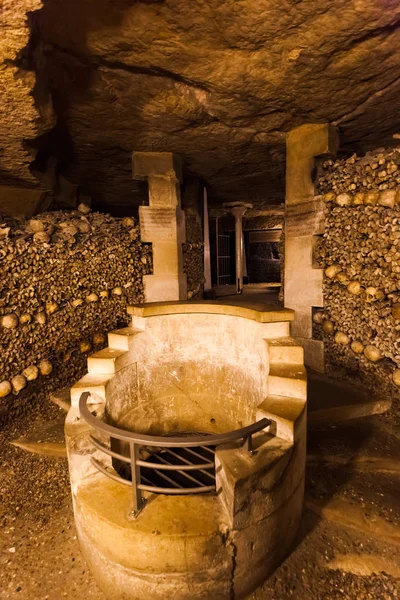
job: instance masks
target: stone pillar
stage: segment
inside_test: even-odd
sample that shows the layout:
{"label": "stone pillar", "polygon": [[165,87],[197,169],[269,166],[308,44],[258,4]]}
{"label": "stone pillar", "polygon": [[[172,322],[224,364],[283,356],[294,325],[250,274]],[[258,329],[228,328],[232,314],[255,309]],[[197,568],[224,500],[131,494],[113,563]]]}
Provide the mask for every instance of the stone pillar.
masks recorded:
{"label": "stone pillar", "polygon": [[314,157],[322,155],[334,155],[337,149],[337,137],[336,130],[328,124],[311,124],[298,127],[288,133],[286,145],[286,192],[285,217],[284,306],[296,310],[291,332],[303,346],[305,351],[305,364],[319,371],[324,371],[324,355],[323,342],[312,339],[312,307],[323,307],[323,271],[318,268],[313,268],[312,259],[314,236],[322,234],[324,226],[324,205],[322,200],[315,197],[312,173],[314,166]]}
{"label": "stone pillar", "polygon": [[231,202],[222,204],[224,209],[228,209],[235,218],[235,255],[236,277],[236,292],[239,294],[243,292],[243,266],[244,254],[243,231],[243,217],[247,209],[252,207],[254,205],[247,203]]}
{"label": "stone pillar", "polygon": [[204,274],[205,282],[204,287],[205,291],[209,291],[212,287],[211,274],[211,266],[210,243],[209,224],[208,205],[207,189],[204,185],[203,192],[203,218],[204,224],[203,228],[204,236]]}
{"label": "stone pillar", "polygon": [[235,218],[235,255],[236,277],[235,284],[236,282],[236,293],[240,295],[243,291],[243,231],[242,222],[243,216],[246,211],[246,207],[236,207],[232,209],[232,213]]}
{"label": "stone pillar", "polygon": [[173,300],[187,300],[186,276],[183,271],[183,263],[182,244],[185,240],[185,222],[184,213],[181,208],[180,189],[180,183],[182,179],[182,170],[180,158],[173,153],[139,152],[133,152],[133,178],[147,179],[149,190],[149,206],[140,206],[139,211],[141,241],[152,243],[153,257],[153,274],[144,276],[145,296],[146,302],[153,302]]}

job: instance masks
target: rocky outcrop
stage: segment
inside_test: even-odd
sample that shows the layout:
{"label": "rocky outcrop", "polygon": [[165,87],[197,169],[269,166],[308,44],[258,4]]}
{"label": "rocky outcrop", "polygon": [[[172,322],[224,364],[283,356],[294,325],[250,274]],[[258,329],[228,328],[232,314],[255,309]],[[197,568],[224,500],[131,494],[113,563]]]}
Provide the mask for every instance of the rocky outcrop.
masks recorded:
{"label": "rocky outcrop", "polygon": [[37,152],[29,147],[29,141],[55,125],[56,119],[51,106],[49,91],[44,88],[40,90],[36,76],[33,70],[33,57],[29,55],[28,47],[30,35],[29,20],[32,12],[42,8],[42,0],[3,0],[0,10],[0,183],[28,187],[38,187],[38,179],[30,172],[30,166]]}
{"label": "rocky outcrop", "polygon": [[[304,123],[331,122],[339,126],[344,149],[364,151],[388,143],[400,129],[399,93],[400,89],[400,5],[394,0],[338,0],[328,3],[318,0],[310,3],[270,0],[188,2],[155,0],[133,2],[126,0],[99,0],[95,5],[87,0],[44,0],[43,7],[32,15],[35,70],[51,91],[59,123],[52,134],[43,136],[39,143],[68,165],[65,175],[102,205],[142,203],[144,187],[131,180],[131,150],[172,151],[182,155],[191,171],[209,183],[211,201],[230,200],[282,202],[284,195],[285,132]],[[3,141],[34,137],[34,107],[25,102],[32,112],[14,131],[2,123],[0,133]],[[10,155],[8,166],[13,176],[23,177],[19,164],[28,159]],[[14,11],[25,15],[27,0],[8,0]],[[30,9],[39,9],[38,2]]]}

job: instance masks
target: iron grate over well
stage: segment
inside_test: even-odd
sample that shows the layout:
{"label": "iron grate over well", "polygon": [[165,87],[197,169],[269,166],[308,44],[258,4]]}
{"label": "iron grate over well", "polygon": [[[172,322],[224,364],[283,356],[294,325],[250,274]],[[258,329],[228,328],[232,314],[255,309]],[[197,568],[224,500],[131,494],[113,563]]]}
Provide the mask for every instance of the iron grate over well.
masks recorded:
{"label": "iron grate over well", "polygon": [[[264,418],[253,424],[237,430],[218,434],[180,433],[169,436],[154,436],[122,430],[99,419],[89,411],[87,404],[90,393],[85,391],[80,397],[79,408],[81,416],[95,431],[95,435],[89,436],[92,444],[98,450],[112,458],[112,470],[94,455],[90,461],[100,472],[112,479],[131,486],[132,492],[132,515],[137,515],[145,503],[141,492],[149,492],[163,494],[189,494],[214,492],[216,488],[215,467],[215,452],[217,447],[225,443],[238,442],[252,454],[252,435],[268,427],[271,423],[270,419]],[[109,435],[110,445],[106,444],[98,438],[96,434]]]}
{"label": "iron grate over well", "polygon": [[[155,464],[160,464],[161,468],[167,465],[173,465],[177,469],[163,470],[142,466],[140,474],[141,478],[141,483],[158,488],[185,489],[195,489],[199,487],[211,487],[215,490],[215,447],[199,446],[191,448],[184,447],[180,448],[161,448],[147,447],[143,448],[144,461]],[[179,466],[190,466],[197,467],[192,470],[179,470]],[[178,434],[188,438],[191,434]],[[202,434],[192,434],[198,436]]]}
{"label": "iron grate over well", "polygon": [[[215,491],[215,446],[199,446],[192,447],[165,448],[149,446],[142,446],[139,451],[139,456],[141,460],[140,483],[153,488],[155,492],[162,490],[166,495],[170,489],[172,494],[184,489],[196,491],[199,487],[204,491]],[[120,476],[127,480],[132,481],[131,465],[113,459],[113,466]],[[196,439],[210,435],[198,432],[181,432],[164,436],[187,439],[192,437]],[[149,467],[145,467],[145,463],[149,463]],[[178,469],[183,466],[184,470]]]}

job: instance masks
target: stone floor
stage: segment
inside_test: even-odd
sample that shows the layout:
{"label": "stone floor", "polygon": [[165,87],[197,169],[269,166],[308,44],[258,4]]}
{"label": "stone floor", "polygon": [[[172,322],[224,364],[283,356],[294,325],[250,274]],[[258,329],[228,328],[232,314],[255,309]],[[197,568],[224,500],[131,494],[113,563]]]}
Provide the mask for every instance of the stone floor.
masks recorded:
{"label": "stone floor", "polygon": [[[267,582],[251,596],[252,600],[285,600],[291,598],[302,600],[365,600],[390,600],[400,598],[400,429],[392,427],[385,416],[373,416],[339,425],[310,430],[308,441],[307,493],[302,524],[293,552]],[[64,416],[63,410],[47,403],[22,416],[0,434],[1,477],[0,488],[0,598],[4,600],[69,599],[104,600],[81,556],[73,524],[66,459],[28,453],[8,443],[34,429],[42,434],[50,420],[60,421]],[[57,443],[61,428],[56,426],[50,443]]]}
{"label": "stone floor", "polygon": [[217,286],[213,288],[215,291],[217,299],[223,298],[227,299],[231,302],[233,301],[239,304],[245,300],[269,303],[279,303],[279,298],[280,284],[272,283],[263,283],[259,284],[248,284],[244,285],[242,294],[236,294],[236,287],[233,285]]}

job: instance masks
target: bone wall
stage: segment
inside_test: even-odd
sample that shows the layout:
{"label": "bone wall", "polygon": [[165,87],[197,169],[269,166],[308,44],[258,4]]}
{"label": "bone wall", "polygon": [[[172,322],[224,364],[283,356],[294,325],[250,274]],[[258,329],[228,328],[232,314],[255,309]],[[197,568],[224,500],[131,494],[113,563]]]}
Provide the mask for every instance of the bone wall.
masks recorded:
{"label": "bone wall", "polygon": [[187,276],[187,283],[188,299],[198,299],[202,298],[204,287],[204,254],[203,231],[201,222],[197,216],[185,210],[186,232],[186,242],[183,246],[183,253],[184,267],[183,269]]}
{"label": "bone wall", "polygon": [[400,382],[400,155],[400,148],[377,150],[361,157],[355,155],[347,159],[325,161],[321,166],[316,188],[325,205],[325,230],[323,235],[317,239],[314,249],[314,263],[324,268],[324,280],[323,287],[324,309],[314,309],[313,337],[324,340],[326,365],[327,371],[341,368],[343,374],[358,379],[380,394],[389,394],[398,397]]}
{"label": "bone wall", "polygon": [[144,302],[142,277],[152,270],[151,245],[140,243],[138,222],[134,218],[116,219],[106,214],[90,213],[86,206],[81,206],[81,211],[60,211],[39,214],[32,219],[0,217],[0,420],[9,419],[15,410],[19,411],[42,395],[71,384],[86,372],[87,354],[105,346],[107,331],[128,324],[126,309],[128,304]]}

